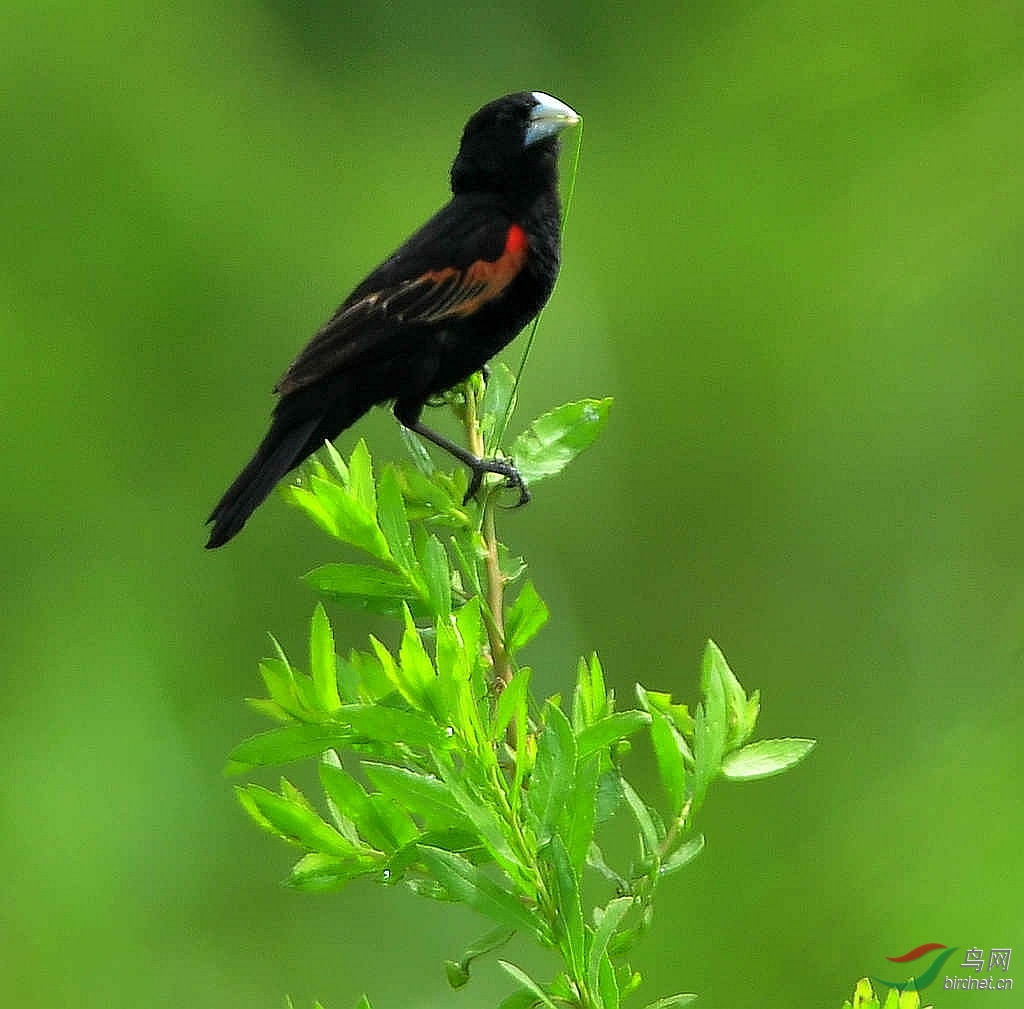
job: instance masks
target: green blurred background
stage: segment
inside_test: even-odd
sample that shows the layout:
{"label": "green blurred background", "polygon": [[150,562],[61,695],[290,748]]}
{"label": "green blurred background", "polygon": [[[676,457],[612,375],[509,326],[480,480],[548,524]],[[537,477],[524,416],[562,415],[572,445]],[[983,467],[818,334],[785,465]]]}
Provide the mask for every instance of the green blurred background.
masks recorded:
{"label": "green blurred background", "polygon": [[[549,90],[586,116],[586,139],[561,281],[531,359],[518,422],[570,398],[615,395],[611,424],[597,447],[503,522],[504,537],[526,555],[555,618],[529,654],[545,690],[567,689],[577,654],[597,648],[622,697],[636,679],[693,700],[702,641],[713,635],[745,684],[765,692],[761,734],[818,736],[821,746],[801,769],[765,784],[719,786],[703,820],[710,848],[685,876],[667,881],[653,934],[637,956],[648,997],[697,990],[707,1008],[837,1006],[858,975],[910,973],[884,960],[923,942],[1024,949],[1022,754],[1024,643],[1024,286],[1024,18],[1012,2],[607,4],[535,2],[442,8],[433,3],[69,3],[14,3],[0,19],[2,117],[0,294],[5,476],[0,504],[2,622],[0,1004],[54,1007],[237,1007],[324,1004],[345,1009],[365,990],[379,1009],[494,1005],[511,984],[488,964],[463,993],[448,992],[439,963],[484,929],[473,917],[366,884],[316,899],[279,888],[293,854],[246,823],[221,772],[229,748],[263,724],[243,706],[271,630],[298,653],[313,600],[298,575],[333,554],[322,534],[274,498],[228,550],[205,554],[203,518],[263,434],[273,383],[296,350],[358,280],[446,198],[447,171],[465,117],[487,99],[522,88]],[[402,455],[394,423],[382,410],[358,425],[379,459]],[[335,611],[344,647],[364,641],[368,624]],[[934,990],[939,1007],[976,1005],[982,995]]]}

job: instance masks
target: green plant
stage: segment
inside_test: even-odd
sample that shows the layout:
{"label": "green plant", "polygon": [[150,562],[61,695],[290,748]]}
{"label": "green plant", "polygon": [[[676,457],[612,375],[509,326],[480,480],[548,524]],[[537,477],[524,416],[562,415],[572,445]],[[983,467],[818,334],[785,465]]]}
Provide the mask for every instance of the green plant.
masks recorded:
{"label": "green plant", "polygon": [[[875,993],[869,979],[863,978],[857,983],[852,1000],[845,1001],[842,1009],[922,1009],[921,1005],[920,997],[917,991],[911,990],[900,992],[895,989],[890,989],[883,1002]],[[923,1009],[935,1009],[931,1005]]]}
{"label": "green plant", "polygon": [[[707,643],[701,670],[701,701],[693,712],[669,694],[636,684],[636,708],[620,708],[596,655],[579,662],[572,697],[535,700],[530,691],[531,671],[519,658],[549,618],[548,608],[525,572],[525,563],[497,539],[496,518],[503,485],[490,477],[478,501],[463,502],[467,474],[439,472],[416,440],[411,440],[412,466],[385,466],[378,477],[362,441],[346,462],[328,445],[325,461],[313,463],[303,484],[284,493],[337,542],[362,553],[362,562],[336,561],[310,571],[305,580],[327,600],[394,617],[400,627],[391,646],[371,636],[368,648],[340,655],[324,605],[317,604],[311,623],[308,669],[301,671],[280,650],[259,667],[269,696],[251,704],[281,724],[240,744],[230,757],[236,771],[315,758],[324,794],[324,813],[285,778],[276,792],[253,783],[237,789],[241,803],[259,825],[303,850],[287,881],[301,890],[327,890],[361,877],[388,885],[403,883],[430,899],[464,903],[489,920],[493,929],[447,965],[448,980],[457,989],[468,981],[472,962],[521,932],[558,955],[559,968],[543,982],[502,959],[518,987],[503,1009],[533,1006],[615,1009],[642,981],[626,957],[650,923],[658,884],[699,856],[705,841],[694,825],[711,785],[719,779],[748,780],[780,773],[806,757],[814,742],[804,739],[751,740],[759,710],[759,695],[746,693],[714,643]],[[610,400],[572,402],[537,419],[511,445],[510,454],[528,484],[553,476],[593,442],[607,421]],[[516,390],[511,371],[498,365],[485,383],[478,375],[447,397],[475,455],[498,453]],[[640,794],[622,770],[632,736],[647,734],[665,793],[658,802]],[[617,812],[632,818],[636,850],[626,865],[609,865],[595,834]],[[650,1009],[670,1009],[697,997],[682,993],[651,1003]]]}

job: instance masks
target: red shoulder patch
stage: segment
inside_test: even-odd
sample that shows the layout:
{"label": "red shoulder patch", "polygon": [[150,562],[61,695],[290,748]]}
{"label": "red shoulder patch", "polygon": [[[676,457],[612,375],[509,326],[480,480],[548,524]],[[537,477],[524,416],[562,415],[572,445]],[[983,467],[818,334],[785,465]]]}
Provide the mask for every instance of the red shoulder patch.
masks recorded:
{"label": "red shoulder patch", "polygon": [[522,255],[528,248],[528,240],[524,230],[519,224],[514,224],[510,226],[507,234],[505,246],[505,254],[517,257]]}
{"label": "red shoulder patch", "polygon": [[[504,249],[494,261],[477,260],[461,271],[452,267],[426,272],[419,280],[410,282],[411,289],[419,289],[421,293],[414,314],[421,322],[431,322],[452,316],[468,317],[488,302],[498,298],[520,273],[526,261],[529,245],[528,237],[521,225],[513,223],[508,229]],[[430,285],[429,291],[423,289],[425,285]]]}

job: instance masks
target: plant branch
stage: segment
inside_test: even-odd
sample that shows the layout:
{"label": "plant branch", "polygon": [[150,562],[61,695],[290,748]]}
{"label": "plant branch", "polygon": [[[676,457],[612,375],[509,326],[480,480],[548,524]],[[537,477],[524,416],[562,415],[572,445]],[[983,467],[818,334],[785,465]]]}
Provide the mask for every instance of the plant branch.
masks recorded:
{"label": "plant branch", "polygon": [[[495,682],[499,690],[506,686],[514,674],[505,643],[504,616],[504,600],[505,578],[500,568],[494,513],[494,494],[485,492],[481,530],[485,547],[484,563],[486,576],[489,617],[486,622],[490,646]],[[464,422],[470,451],[481,459],[486,451],[479,416],[476,384],[471,380],[465,384],[465,401]]]}
{"label": "plant branch", "polygon": [[[759,713],[759,694],[747,694],[712,641],[702,658],[702,698],[694,716],[668,693],[636,687],[641,709],[617,710],[597,656],[578,664],[571,700],[557,695],[540,704],[530,693],[528,671],[513,660],[549,619],[547,606],[528,580],[505,612],[505,590],[525,569],[497,540],[496,521],[502,482],[490,476],[480,492],[480,509],[463,507],[464,481],[429,467],[387,467],[375,478],[369,449],[360,441],[346,463],[330,448],[333,469],[315,461],[308,485],[291,485],[286,492],[330,537],[364,554],[364,563],[324,563],[305,577],[310,586],[334,602],[398,618],[398,647],[370,638],[370,648],[341,657],[328,614],[319,603],[310,625],[308,673],[281,652],[259,665],[268,695],[252,704],[279,724],[242,742],[230,755],[233,770],[278,766],[317,756],[326,814],[285,778],[276,792],[256,783],[237,789],[242,806],[262,828],[304,849],[288,880],[295,888],[320,892],[365,877],[390,885],[403,880],[423,895],[472,907],[497,926],[446,968],[453,988],[468,982],[470,961],[501,946],[512,930],[528,934],[564,961],[554,979],[540,984],[515,965],[503,963],[522,988],[506,1005],[545,1005],[550,1009],[616,1009],[641,981],[623,958],[651,924],[656,886],[699,854],[705,840],[691,833],[696,813],[712,782],[773,776],[801,762],[814,741],[787,737],[748,743]],[[554,475],[591,444],[605,423],[610,399],[568,403],[535,419],[508,447],[523,475],[537,481]],[[497,451],[496,424],[513,394],[513,373],[498,364],[486,389],[475,375],[449,399],[477,459]],[[636,792],[619,770],[628,737],[646,727],[671,817]],[[637,853],[627,869],[608,865],[594,833],[618,809],[638,827]],[[588,863],[617,887],[617,895],[596,904],[585,875]],[[679,1009],[694,996],[679,993],[651,1005]]]}

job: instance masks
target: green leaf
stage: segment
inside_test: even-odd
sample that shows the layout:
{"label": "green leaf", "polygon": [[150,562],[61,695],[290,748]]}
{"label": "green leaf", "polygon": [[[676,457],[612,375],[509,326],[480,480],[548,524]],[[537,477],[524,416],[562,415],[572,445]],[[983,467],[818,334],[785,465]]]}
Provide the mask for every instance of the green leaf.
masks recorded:
{"label": "green leaf", "polygon": [[513,656],[536,635],[549,619],[549,610],[534,588],[532,581],[526,580],[515,601],[509,609],[506,618],[505,644],[509,655]]}
{"label": "green leaf", "polygon": [[601,959],[599,965],[599,981],[598,992],[603,1009],[619,1009],[620,1000],[618,984],[610,957],[607,953]]}
{"label": "green leaf", "polygon": [[527,718],[527,700],[531,671],[529,667],[523,667],[517,671],[502,691],[495,706],[490,731],[490,739],[495,742],[501,739],[513,718],[523,720]]}
{"label": "green leaf", "polygon": [[355,846],[309,808],[305,802],[276,793],[261,786],[252,784],[244,787],[236,787],[236,794],[243,806],[253,819],[268,831],[290,842],[327,854],[342,857],[352,856],[368,849],[360,849]]}
{"label": "green leaf", "polygon": [[311,852],[297,862],[286,881],[289,886],[302,891],[311,892],[320,892],[338,889],[350,880],[376,873],[383,867],[383,857],[374,852],[362,852],[344,856],[327,855],[320,852]]}
{"label": "green leaf", "polygon": [[476,597],[483,598],[485,591],[480,577],[481,573],[478,563],[482,558],[478,547],[479,534],[473,533],[460,536],[453,536],[450,540],[451,551],[462,580],[467,592]]}
{"label": "green leaf", "polygon": [[453,989],[459,989],[467,983],[470,977],[470,967],[473,961],[505,945],[515,934],[515,930],[504,926],[499,926],[473,942],[464,952],[459,961],[446,961],[445,965],[448,982]]}
{"label": "green leaf", "polygon": [[[345,696],[346,703],[355,703],[359,701],[378,701],[393,693],[395,688],[390,668],[386,670],[382,661],[377,655],[352,649],[346,658],[339,657],[339,686]],[[388,661],[393,661],[388,653]]]}
{"label": "green leaf", "polygon": [[379,560],[390,560],[390,550],[378,525],[375,512],[369,510],[362,500],[333,481],[313,475],[310,480],[310,487],[330,519],[331,526],[327,531],[336,538],[366,552]]}
{"label": "green leaf", "polygon": [[616,978],[619,989],[620,996],[620,1000],[625,998],[638,988],[642,982],[642,976],[639,971],[635,971],[627,964],[623,964],[615,970]]}
{"label": "green leaf", "polygon": [[694,719],[690,714],[686,705],[673,703],[671,694],[664,692],[649,690],[637,684],[636,691],[643,708],[653,714],[655,710],[667,717],[677,731],[684,739],[692,738],[695,726]]}
{"label": "green leaf", "polygon": [[651,739],[662,782],[669,799],[672,818],[679,817],[686,801],[685,788],[684,744],[679,734],[668,718],[659,712],[653,715],[650,727]]}
{"label": "green leaf", "polygon": [[419,567],[413,547],[411,532],[399,481],[395,468],[390,465],[385,468],[380,480],[378,498],[378,512],[379,524],[395,564],[412,580]]}
{"label": "green leaf", "polygon": [[586,966],[586,935],[579,890],[579,880],[571,864],[561,837],[556,831],[540,854],[551,866],[552,895],[557,909],[556,928],[562,933],[555,938],[563,941],[564,957],[574,977],[584,977]]}
{"label": "green leaf", "polygon": [[295,716],[282,708],[274,701],[263,698],[246,698],[245,703],[250,709],[273,721],[281,723],[292,723]]}
{"label": "green leaf", "polygon": [[480,406],[480,423],[485,447],[484,456],[489,457],[495,456],[504,435],[504,421],[514,407],[515,375],[509,367],[501,361],[490,365],[490,373],[486,383]]}
{"label": "green leaf", "polygon": [[612,400],[607,398],[602,400],[588,399],[566,404],[536,419],[513,443],[510,453],[518,471],[526,483],[530,484],[557,474],[596,439],[605,425]]}
{"label": "green leaf", "polygon": [[[528,714],[526,709],[530,694],[527,691],[522,706],[511,726],[513,734],[514,768],[510,800],[512,813],[518,819],[522,808],[524,792],[524,783],[527,779],[527,775],[532,772],[536,756],[536,748],[528,746]],[[527,802],[529,797],[527,792]]]}
{"label": "green leaf", "polygon": [[353,731],[346,726],[332,723],[290,725],[270,730],[249,738],[235,748],[229,756],[229,771],[236,772],[262,766],[279,765],[318,755],[328,749],[345,747],[352,741]]}
{"label": "green leaf", "polygon": [[399,425],[399,434],[419,474],[429,478],[435,474],[436,468],[432,459],[422,440],[418,436],[403,425]]}
{"label": "green leaf", "polygon": [[723,759],[722,770],[724,776],[732,780],[750,780],[772,776],[783,772],[799,763],[809,754],[816,744],[816,740],[797,738],[781,738],[764,740],[749,744],[731,753]]}
{"label": "green leaf", "polygon": [[572,715],[571,719],[574,730],[577,734],[596,720],[592,717],[593,699],[591,695],[590,680],[584,658],[580,657],[577,664],[577,673],[572,702]]}
{"label": "green leaf", "polygon": [[760,691],[755,689],[747,699],[745,707],[737,716],[734,746],[742,745],[753,734],[760,711]]}
{"label": "green leaf", "polygon": [[337,665],[333,633],[323,605],[317,602],[311,622],[310,641],[310,668],[315,691],[320,707],[326,713],[333,713],[341,704],[337,681]]}
{"label": "green leaf", "polygon": [[458,990],[464,987],[470,979],[470,972],[464,965],[458,962],[447,959],[444,963],[446,979],[450,987],[454,990]]}
{"label": "green leaf", "polygon": [[709,640],[703,657],[701,682],[705,700],[698,708],[695,719],[694,746],[694,776],[693,813],[701,806],[710,785],[721,773],[721,764],[729,736],[727,709],[727,682],[723,675],[724,660],[714,643]]}
{"label": "green leaf", "polygon": [[644,711],[631,710],[610,715],[580,732],[577,738],[578,758],[583,759],[606,748],[615,742],[631,734],[641,727],[650,724],[651,716]]}
{"label": "green leaf", "polygon": [[542,945],[550,948],[551,940],[544,922],[520,901],[518,895],[504,888],[462,856],[432,846],[420,845],[420,856],[435,879],[445,887],[450,899],[464,903],[478,912],[507,927],[524,930],[535,936]]}
{"label": "green leaf", "polygon": [[663,998],[648,1004],[644,1009],[681,1009],[681,1007],[689,1004],[696,1000],[698,995],[689,993],[682,993]]}
{"label": "green leaf", "polygon": [[422,834],[419,828],[407,810],[389,797],[378,793],[371,793],[368,798],[381,823],[385,825],[389,836],[395,839],[394,847],[389,850],[396,850],[421,840]]}
{"label": "green leaf", "polygon": [[611,713],[610,701],[607,693],[601,663],[596,653],[593,653],[589,664],[581,657],[578,663],[576,685],[573,698],[573,725],[578,733]]}
{"label": "green leaf", "polygon": [[591,656],[589,666],[593,707],[594,720],[612,712],[612,699],[607,690],[602,667],[598,654],[594,652]]}
{"label": "green leaf", "polygon": [[610,901],[603,911],[592,940],[587,962],[587,978],[591,991],[600,992],[600,977],[602,961],[607,959],[608,944],[633,904],[633,897],[622,897]]}
{"label": "green leaf", "polygon": [[454,622],[462,642],[462,646],[469,658],[470,665],[480,666],[480,655],[485,633],[480,599],[469,599],[454,615]]}
{"label": "green leaf", "polygon": [[575,1002],[577,995],[573,983],[569,978],[565,971],[560,971],[551,982],[548,983],[547,990],[553,999],[559,1000],[571,1003]]}
{"label": "green leaf", "polygon": [[421,817],[427,827],[432,830],[457,829],[464,831],[471,829],[471,824],[447,784],[436,777],[389,764],[364,761],[362,765],[368,779],[383,793],[404,807],[412,814]]}
{"label": "green leaf", "polygon": [[563,712],[549,700],[544,708],[544,725],[537,742],[537,754],[528,794],[528,804],[538,820],[537,837],[541,844],[549,837],[569,801],[571,787],[573,783],[576,759],[576,745],[571,726]]}
{"label": "green leaf", "polygon": [[286,501],[304,512],[322,529],[330,536],[336,536],[336,525],[333,515],[323,500],[311,490],[294,484],[288,484],[281,487],[281,495]]}
{"label": "green leaf", "polygon": [[714,642],[708,640],[704,658],[705,676],[713,676],[720,680],[725,697],[729,734],[726,741],[727,750],[739,745],[746,741],[753,731],[759,707],[755,696],[751,705],[742,686],[733,673],[721,651]]}
{"label": "green leaf", "polygon": [[660,836],[652,812],[626,780],[620,777],[620,786],[624,797],[637,823],[649,854],[657,851],[660,844]]}
{"label": "green leaf", "polygon": [[602,875],[606,880],[610,882],[621,892],[626,892],[629,888],[628,882],[607,864],[603,853],[596,843],[591,842],[587,855],[586,864]]}
{"label": "green leaf", "polygon": [[498,1009],[534,1009],[539,998],[530,990],[526,988],[519,988],[500,1003]]}
{"label": "green leaf", "polygon": [[[649,929],[653,918],[653,906],[649,900],[644,904],[640,904],[643,908],[640,919],[635,926],[622,928],[611,939],[608,952],[610,957],[621,957],[636,945]],[[634,976],[631,981],[632,988],[639,983]]]}
{"label": "green leaf", "polygon": [[423,521],[461,528],[468,526],[470,522],[468,514],[451,494],[446,486],[441,486],[442,475],[438,473],[431,478],[416,469],[403,468],[398,475],[410,520],[418,519]]}
{"label": "green leaf", "polygon": [[496,763],[495,751],[486,744],[490,737],[483,720],[488,717],[487,704],[482,702],[487,690],[483,681],[480,636],[482,632],[479,598],[472,598],[452,616],[437,619],[435,629],[435,651],[437,670],[436,695],[439,721],[453,728],[460,737],[463,745],[473,751],[490,767]]}
{"label": "green leaf", "polygon": [[[301,717],[305,714],[301,700],[295,674],[287,660],[283,658],[268,658],[260,661],[259,672],[270,697],[280,708],[294,718]],[[279,649],[276,640],[274,645]]]}
{"label": "green leaf", "polygon": [[544,989],[525,972],[512,963],[498,959],[499,965],[516,980],[538,1000],[550,1009],[556,1009],[555,1005]]}
{"label": "green leaf", "polygon": [[577,759],[575,777],[572,794],[573,798],[564,818],[563,835],[570,862],[578,875],[586,862],[588,852],[592,843],[597,812],[597,789],[600,772],[600,760],[595,756],[588,759]]}
{"label": "green leaf", "polygon": [[335,715],[338,721],[345,723],[357,734],[379,742],[402,744],[421,749],[432,747],[442,748],[447,745],[448,740],[440,727],[428,718],[416,712],[386,707],[375,704],[358,704],[354,705],[344,705],[338,709]]}
{"label": "green leaf", "polygon": [[321,566],[304,575],[304,579],[312,588],[345,605],[388,615],[399,615],[402,610],[402,604],[418,602],[418,591],[403,575],[372,566],[338,562]]}
{"label": "green leaf", "polygon": [[398,667],[392,666],[398,674],[396,686],[413,707],[437,715],[432,699],[436,689],[437,679],[433,665],[425,649],[420,633],[414,623],[409,609],[405,606],[403,613],[405,626],[400,646]]}
{"label": "green leaf", "polygon": [[[395,659],[385,645],[375,636],[371,634],[369,640],[377,662],[387,684],[383,694],[372,699],[376,700],[389,695],[395,691],[400,691],[401,676]],[[403,614],[405,608],[403,604]]]}
{"label": "green leaf", "polygon": [[521,556],[512,554],[504,544],[498,543],[499,569],[507,584],[513,583],[519,579],[525,571],[527,566],[525,561]]}
{"label": "green leaf", "polygon": [[596,824],[600,825],[609,821],[619,809],[623,799],[623,794],[621,788],[621,776],[617,768],[603,769],[599,777],[596,802]]}
{"label": "green leaf", "polygon": [[[329,440],[325,440],[323,445],[320,450],[326,457],[334,471],[345,486],[349,484],[349,472],[347,464],[335,445]],[[324,471],[326,472],[328,466],[324,465]],[[316,462],[321,464],[318,456]]]}
{"label": "green leaf", "polygon": [[[413,843],[406,846],[391,856],[388,863],[388,882],[397,882],[402,879],[414,892],[431,899],[449,903],[454,899],[445,888],[435,879],[420,875],[426,871],[422,856],[423,847],[437,848],[463,857],[474,866],[489,864],[492,860],[488,852],[483,848],[475,831],[447,829],[438,831],[426,831]],[[415,866],[417,875],[406,879],[407,869]]]}
{"label": "green leaf", "polygon": [[325,792],[341,816],[351,822],[364,842],[383,852],[392,852],[403,843],[392,832],[386,820],[382,818],[362,786],[340,766],[332,762],[322,762],[319,767],[320,779]]}
{"label": "green leaf", "polygon": [[663,877],[672,874],[690,863],[702,852],[705,845],[705,840],[703,834],[698,834],[685,842],[673,851],[661,864],[660,872]]}
{"label": "green leaf", "polygon": [[348,488],[353,497],[362,504],[366,512],[372,515],[376,515],[377,508],[375,483],[373,475],[371,456],[364,439],[360,439],[353,450],[348,463],[349,473],[349,481]]}
{"label": "green leaf", "polygon": [[437,537],[431,534],[426,537],[420,552],[420,558],[431,611],[434,616],[441,617],[447,616],[452,611],[451,582],[451,573],[447,554]]}
{"label": "green leaf", "polygon": [[435,761],[444,780],[466,817],[470,820],[477,831],[481,840],[496,862],[513,880],[520,881],[528,878],[529,872],[516,855],[506,834],[507,826],[488,802],[480,800],[464,783],[464,777],[443,754],[434,753]]}
{"label": "green leaf", "polygon": [[[346,839],[357,845],[362,843],[359,832],[353,820],[346,815],[328,791],[325,791],[325,799],[334,825]],[[342,763],[337,751],[332,749],[327,751],[321,755],[320,764],[341,769]]]}

